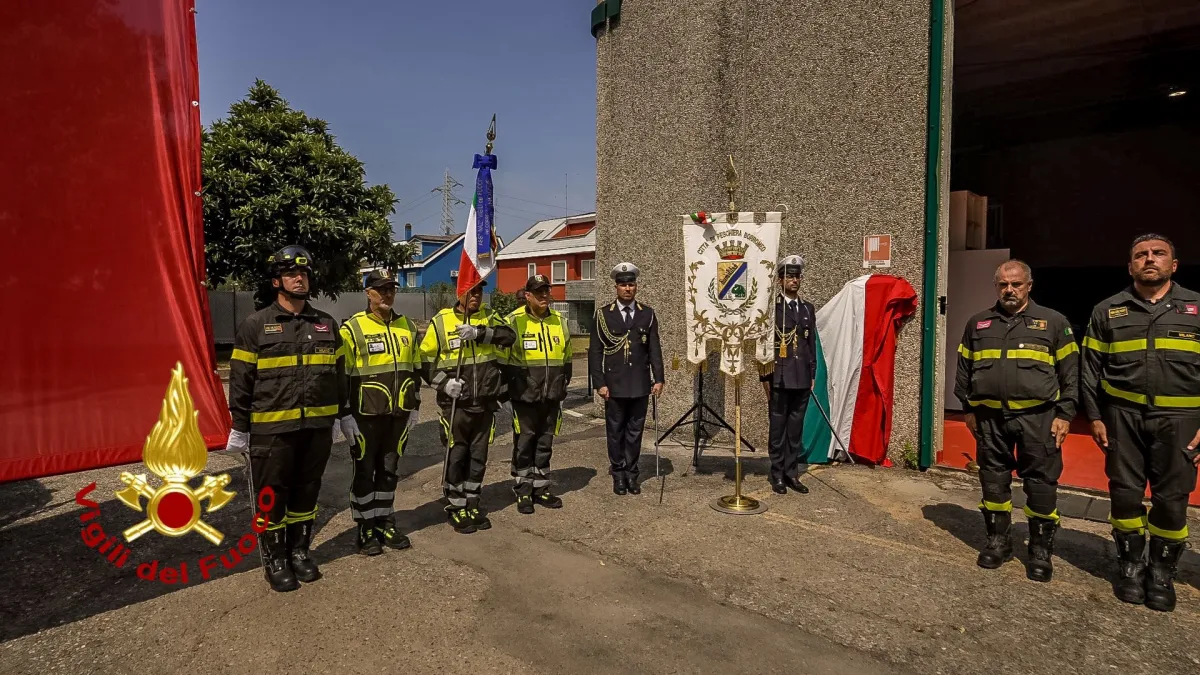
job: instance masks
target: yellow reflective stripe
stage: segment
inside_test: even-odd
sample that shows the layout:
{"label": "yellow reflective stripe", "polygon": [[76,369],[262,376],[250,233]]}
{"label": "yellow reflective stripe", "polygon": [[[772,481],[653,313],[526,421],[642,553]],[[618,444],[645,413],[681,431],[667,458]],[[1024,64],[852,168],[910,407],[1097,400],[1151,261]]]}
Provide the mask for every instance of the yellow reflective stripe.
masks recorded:
{"label": "yellow reflective stripe", "polygon": [[1189,340],[1174,338],[1155,338],[1154,343],[1155,349],[1185,351],[1200,354],[1200,342]]}
{"label": "yellow reflective stripe", "polygon": [[1056,394],[1055,399],[1045,400],[1012,400],[1007,403],[1010,410],[1020,410],[1032,408],[1058,400],[1060,394]]}
{"label": "yellow reflective stripe", "polygon": [[1160,407],[1187,408],[1196,408],[1200,407],[1200,396],[1155,396],[1153,399],[1153,405]]}
{"label": "yellow reflective stripe", "polygon": [[285,511],[285,522],[292,523],[304,522],[315,519],[318,510],[315,507],[312,511],[304,513],[297,513],[290,511]]}
{"label": "yellow reflective stripe", "polygon": [[1050,354],[1030,349],[1014,349],[1006,351],[1006,357],[1009,359],[1016,359],[1020,358],[1038,361],[1046,363],[1050,365],[1054,365],[1055,361],[1054,357]]}
{"label": "yellow reflective stripe", "polygon": [[1059,513],[1056,508],[1051,514],[1042,514],[1032,510],[1027,504],[1023,509],[1026,516],[1032,518],[1037,518],[1059,522],[1061,518]]}
{"label": "yellow reflective stripe", "polygon": [[1002,408],[1002,404],[999,400],[983,399],[972,399],[968,402],[974,406],[984,406],[997,409]]}
{"label": "yellow reflective stripe", "polygon": [[1145,515],[1136,518],[1126,519],[1117,519],[1110,515],[1109,521],[1113,528],[1125,532],[1129,532],[1144,533],[1147,524],[1147,520]]}
{"label": "yellow reflective stripe", "polygon": [[1160,537],[1166,539],[1178,541],[1187,539],[1189,535],[1188,528],[1186,524],[1180,530],[1166,530],[1159,528],[1152,524],[1148,524],[1148,530],[1151,535]]}
{"label": "yellow reflective stripe", "polygon": [[558,415],[553,435],[556,436],[560,435],[561,431],[563,415],[562,414],[562,408],[560,403],[559,408]]}
{"label": "yellow reflective stripe", "polygon": [[301,409],[290,409],[290,410],[263,412],[251,412],[251,423],[268,423],[301,419]]}
{"label": "yellow reflective stripe", "polygon": [[1109,353],[1118,353],[1138,351],[1146,351],[1148,343],[1146,339],[1129,340],[1114,342],[1109,345]]}
{"label": "yellow reflective stripe", "polygon": [[998,503],[984,500],[980,502],[979,508],[989,511],[1000,512],[1012,512],[1012,504],[1011,500],[1003,503]]}
{"label": "yellow reflective stripe", "polygon": [[968,350],[964,347],[960,346],[960,353],[970,360],[976,361],[988,359],[997,359],[1001,358],[1002,350],[998,349],[987,349],[974,352]]}
{"label": "yellow reflective stripe", "polygon": [[257,354],[244,350],[235,348],[231,355],[231,359],[253,364],[257,362],[258,358]]}
{"label": "yellow reflective stripe", "polygon": [[1109,343],[1102,342],[1090,336],[1085,336],[1083,342],[1083,347],[1104,353],[1119,353],[1146,350],[1148,344],[1146,339],[1140,339],[1120,341]]}
{"label": "yellow reflective stripe", "polygon": [[1079,351],[1077,344],[1075,342],[1071,342],[1058,350],[1055,354],[1055,358],[1057,361],[1061,361],[1071,354],[1078,353]]}
{"label": "yellow reflective stripe", "polygon": [[339,411],[339,406],[335,404],[335,405],[312,407],[308,407],[304,408],[304,415],[307,417],[315,417],[336,415]]}
{"label": "yellow reflective stripe", "polygon": [[1148,404],[1148,397],[1145,395],[1129,392],[1115,388],[1106,380],[1101,380],[1101,389],[1111,396],[1122,399],[1141,404]]}
{"label": "yellow reflective stripe", "polygon": [[411,429],[411,426],[406,425],[398,441],[396,451],[398,455],[403,456],[404,449]]}
{"label": "yellow reflective stripe", "polygon": [[282,356],[280,357],[272,357],[260,358],[258,361],[258,368],[261,370],[273,368],[288,367],[297,365],[298,361],[297,356]]}
{"label": "yellow reflective stripe", "polygon": [[337,357],[336,354],[313,354],[311,355],[303,355],[302,361],[304,365],[335,365]]}
{"label": "yellow reflective stripe", "polygon": [[1085,336],[1083,340],[1083,348],[1090,349],[1103,353],[1108,353],[1110,350],[1110,346],[1107,342],[1102,342],[1090,336]]}

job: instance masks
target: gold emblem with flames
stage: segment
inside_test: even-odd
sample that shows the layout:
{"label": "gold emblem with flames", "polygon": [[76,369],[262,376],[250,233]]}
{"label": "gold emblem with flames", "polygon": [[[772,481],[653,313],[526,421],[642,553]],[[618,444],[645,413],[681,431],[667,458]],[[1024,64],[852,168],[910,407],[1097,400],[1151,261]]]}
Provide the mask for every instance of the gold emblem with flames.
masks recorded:
{"label": "gold emblem with flames", "polygon": [[[131,542],[152,530],[168,536],[178,537],[194,530],[217,546],[223,541],[225,535],[201,519],[202,513],[210,513],[224,507],[236,494],[224,489],[230,482],[230,475],[205,476],[200,487],[193,490],[189,482],[202,472],[207,462],[207,449],[198,428],[197,415],[188,387],[182,364],[176,363],[158,421],[148,436],[143,451],[143,462],[149,470],[165,482],[159,488],[151,488],[144,474],[135,475],[123,471],[119,478],[127,487],[115,493],[119,500],[134,510],[142,511],[141,497],[147,498],[146,519],[122,532],[126,541]],[[207,509],[202,511],[201,502],[208,499]]]}

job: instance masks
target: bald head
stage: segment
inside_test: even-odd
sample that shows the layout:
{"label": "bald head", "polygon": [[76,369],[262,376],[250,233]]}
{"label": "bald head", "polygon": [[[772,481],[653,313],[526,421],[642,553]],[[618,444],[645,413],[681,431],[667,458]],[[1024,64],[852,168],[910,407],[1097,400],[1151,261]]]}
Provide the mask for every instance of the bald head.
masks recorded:
{"label": "bald head", "polygon": [[1032,273],[1030,267],[1021,260],[1011,259],[1001,264],[997,269],[994,276],[994,282],[1000,304],[1004,310],[1010,314],[1014,314],[1025,309],[1028,303],[1029,294],[1032,287]]}

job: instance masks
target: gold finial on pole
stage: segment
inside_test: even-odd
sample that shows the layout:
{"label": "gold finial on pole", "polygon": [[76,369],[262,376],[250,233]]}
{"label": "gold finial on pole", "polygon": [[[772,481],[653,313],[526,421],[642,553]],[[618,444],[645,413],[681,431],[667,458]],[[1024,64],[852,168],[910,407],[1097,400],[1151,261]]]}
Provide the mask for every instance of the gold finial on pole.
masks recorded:
{"label": "gold finial on pole", "polygon": [[732,154],[728,155],[728,166],[726,170],[726,185],[728,196],[728,211],[729,213],[728,222],[733,223],[737,223],[737,209],[735,195],[739,187],[739,177],[735,167]]}
{"label": "gold finial on pole", "polygon": [[485,154],[491,154],[493,147],[493,143],[496,137],[496,116],[494,113],[487,133],[487,141],[485,152]]}

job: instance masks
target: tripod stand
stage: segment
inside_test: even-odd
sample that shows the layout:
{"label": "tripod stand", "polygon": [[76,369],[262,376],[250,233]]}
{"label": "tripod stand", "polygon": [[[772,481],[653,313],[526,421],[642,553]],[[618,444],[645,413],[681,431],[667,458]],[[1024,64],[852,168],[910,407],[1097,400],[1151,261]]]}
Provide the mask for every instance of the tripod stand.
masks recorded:
{"label": "tripod stand", "polygon": [[[660,444],[678,428],[690,422],[693,427],[693,457],[692,466],[696,467],[701,454],[701,435],[708,436],[707,432],[703,430],[702,425],[706,423],[705,412],[711,417],[711,422],[720,426],[737,436],[736,430],[704,401],[703,390],[703,363],[701,368],[696,371],[695,402],[691,408],[686,412],[657,439]],[[740,442],[751,452],[756,452],[753,446],[743,438],[739,438]]]}

